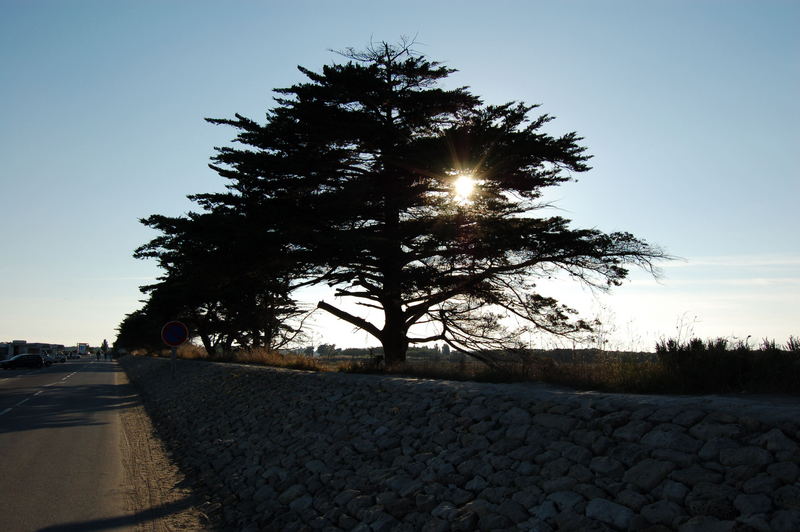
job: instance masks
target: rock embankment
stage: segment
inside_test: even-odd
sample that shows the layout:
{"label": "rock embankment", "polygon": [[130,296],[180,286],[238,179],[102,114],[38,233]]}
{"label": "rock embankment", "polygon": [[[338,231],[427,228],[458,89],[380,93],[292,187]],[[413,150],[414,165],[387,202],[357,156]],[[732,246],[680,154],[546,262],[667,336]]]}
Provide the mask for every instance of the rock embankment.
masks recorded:
{"label": "rock embankment", "polygon": [[179,464],[213,500],[226,527],[235,530],[356,530],[360,531],[559,530],[800,531],[800,405],[789,400],[782,403],[715,398],[674,398],[583,393],[537,385],[496,385],[307,372],[179,360],[176,380],[171,380],[168,360],[126,357],[121,362],[142,394],[160,432]]}

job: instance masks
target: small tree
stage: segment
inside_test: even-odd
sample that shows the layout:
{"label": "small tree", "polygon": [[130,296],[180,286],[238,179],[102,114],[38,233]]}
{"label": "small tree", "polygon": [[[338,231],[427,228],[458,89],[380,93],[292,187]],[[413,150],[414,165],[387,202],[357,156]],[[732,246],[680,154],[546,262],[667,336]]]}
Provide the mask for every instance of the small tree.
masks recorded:
{"label": "small tree", "polygon": [[[317,307],[375,336],[382,344],[388,364],[404,361],[409,345],[438,341],[479,358],[489,350],[519,348],[524,327],[508,331],[503,319],[510,316],[556,335],[570,335],[590,330],[590,324],[573,318],[574,311],[537,292],[536,281],[563,272],[602,291],[621,283],[632,264],[652,270],[652,260],[666,257],[660,250],[626,233],[606,234],[594,229],[572,229],[565,218],[548,215],[540,199],[543,189],[569,181],[571,172],[588,171],[588,157],[574,132],[556,138],[541,131],[550,116],[529,117],[535,106],[521,104],[485,105],[465,88],[446,90],[437,85],[454,71],[424,58],[404,42],[397,46],[381,43],[361,52],[350,49],[342,53],[348,62],[325,66],[320,73],[300,67],[308,81],[276,91],[280,95],[264,126],[237,114],[234,120],[209,120],[237,128],[243,149],[219,148],[212,167],[231,182],[229,188],[238,194],[203,196],[209,205],[245,204],[256,212],[280,213],[261,229],[281,237],[283,247],[305,274],[302,283],[336,286],[336,294],[382,313],[382,324],[323,300]],[[435,331],[430,334],[413,334],[411,328],[424,323]]]}
{"label": "small tree", "polygon": [[[134,256],[138,258],[156,258],[165,272],[158,283],[141,287],[142,291],[150,296],[149,305],[172,319],[183,319],[197,333],[207,351],[212,354],[219,348],[226,352],[234,343],[244,347],[265,347],[274,350],[284,347],[296,338],[300,329],[293,321],[302,314],[290,296],[289,280],[281,254],[263,232],[252,231],[247,218],[235,212],[206,211],[176,218],[154,215],[141,222],[161,232],[160,236],[137,249]],[[241,243],[247,243],[251,248],[245,249]]]}
{"label": "small tree", "polygon": [[324,357],[331,357],[335,355],[337,351],[335,344],[320,344],[317,348],[317,352],[319,356]]}
{"label": "small tree", "polygon": [[163,347],[163,343],[160,336],[160,332],[161,328],[166,321],[163,318],[153,311],[152,307],[146,305],[141,309],[137,310],[125,316],[117,328],[118,334],[113,345],[115,349],[141,349],[157,350]]}

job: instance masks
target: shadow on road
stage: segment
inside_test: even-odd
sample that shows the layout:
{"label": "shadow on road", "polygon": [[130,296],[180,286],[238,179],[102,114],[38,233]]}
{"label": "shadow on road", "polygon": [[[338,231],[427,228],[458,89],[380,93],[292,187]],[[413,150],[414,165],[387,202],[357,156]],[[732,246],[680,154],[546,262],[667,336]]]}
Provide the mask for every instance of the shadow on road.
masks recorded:
{"label": "shadow on road", "polygon": [[26,368],[4,369],[0,370],[0,383],[7,379],[11,379],[17,377],[24,378],[31,375],[42,375],[47,374],[57,377],[71,373],[89,361],[81,361],[80,366],[78,362],[56,363],[44,368]]}
{"label": "shadow on road", "polygon": [[39,532],[75,532],[105,530],[113,530],[117,528],[123,528],[153,521],[187,509],[192,506],[191,498],[187,497],[183,499],[156,507],[147,509],[132,515],[123,515],[115,517],[50,526],[39,529]]}
{"label": "shadow on road", "polygon": [[[62,364],[42,370],[51,373],[56,384],[40,388],[42,393],[30,399],[23,409],[15,409],[0,419],[0,433],[6,433],[53,428],[98,425],[106,423],[99,420],[96,413],[127,408],[135,403],[137,397],[131,387],[111,383],[99,384],[71,384],[69,380],[62,382],[56,380],[77,370],[76,365]],[[88,373],[115,373],[123,370],[115,363],[96,363],[78,373],[84,376]],[[29,397],[29,389],[19,398]],[[0,389],[1,393],[14,391]]]}
{"label": "shadow on road", "polygon": [[0,370],[0,383],[7,379],[16,377],[23,378],[35,375],[51,375],[55,377],[61,377],[67,375],[83,368],[87,371],[113,371],[118,369],[118,365],[112,361],[97,361],[85,359],[83,360],[71,360],[64,363],[55,363],[49,366],[42,368],[27,368],[5,369]]}

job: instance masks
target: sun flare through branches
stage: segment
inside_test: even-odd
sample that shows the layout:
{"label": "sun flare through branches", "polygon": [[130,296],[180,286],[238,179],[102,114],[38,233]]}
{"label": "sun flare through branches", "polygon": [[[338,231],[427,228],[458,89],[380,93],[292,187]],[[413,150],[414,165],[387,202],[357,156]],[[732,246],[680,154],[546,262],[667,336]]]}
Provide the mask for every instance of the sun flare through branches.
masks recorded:
{"label": "sun flare through branches", "polygon": [[457,174],[453,183],[454,199],[458,204],[463,205],[471,203],[471,197],[473,194],[477,183],[474,177],[470,174]]}

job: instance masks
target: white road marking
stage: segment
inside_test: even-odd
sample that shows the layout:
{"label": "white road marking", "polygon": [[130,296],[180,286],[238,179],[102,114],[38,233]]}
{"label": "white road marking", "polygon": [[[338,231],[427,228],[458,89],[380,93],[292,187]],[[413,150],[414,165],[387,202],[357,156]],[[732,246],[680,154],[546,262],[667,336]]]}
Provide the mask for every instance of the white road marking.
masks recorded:
{"label": "white road marking", "polygon": [[[7,408],[1,412],[0,411],[0,416],[4,415],[9,412],[14,408],[23,404],[28,401],[32,397],[38,396],[45,390],[39,390],[31,396],[18,402],[18,403],[11,407]],[[70,377],[76,374],[79,371],[75,371],[64,377],[58,382],[43,385],[43,387],[49,387],[63,382]],[[11,380],[27,374],[34,373],[32,372],[28,372],[12,377],[6,380]],[[0,384],[2,384],[1,380]],[[91,362],[88,363],[91,364]]]}
{"label": "white road marking", "polygon": [[5,378],[1,380],[0,381],[0,385],[4,382],[11,381],[32,373],[34,372],[28,371],[30,372],[26,372],[15,375],[11,377]]}
{"label": "white road marking", "polygon": [[[36,392],[31,396],[20,401],[11,407],[7,408],[0,413],[0,417],[1,416],[9,412],[14,408],[19,406],[27,402],[33,397],[40,395],[45,390],[40,390]],[[50,386],[57,383],[50,383],[52,384],[44,385],[45,387]]]}

